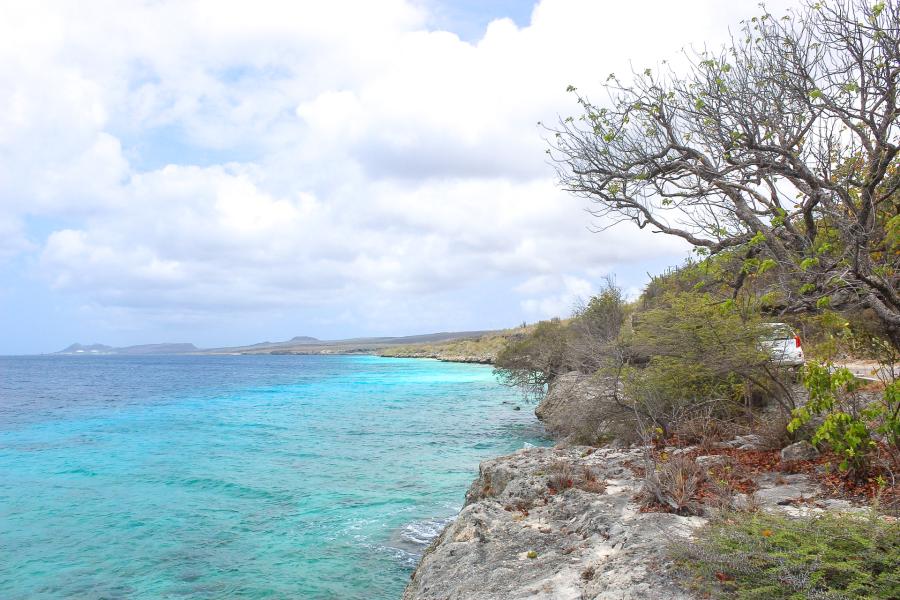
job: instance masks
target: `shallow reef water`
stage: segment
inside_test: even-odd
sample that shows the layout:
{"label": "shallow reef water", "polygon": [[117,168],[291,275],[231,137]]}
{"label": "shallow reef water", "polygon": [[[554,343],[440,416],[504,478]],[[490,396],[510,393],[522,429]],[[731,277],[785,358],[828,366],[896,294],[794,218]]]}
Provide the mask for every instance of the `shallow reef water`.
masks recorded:
{"label": "shallow reef water", "polygon": [[189,356],[169,357],[45,356],[41,357],[0,357],[0,598],[239,598],[398,599],[421,550],[457,512],[481,459],[544,442],[541,429],[517,392],[498,384],[489,366],[363,356]]}

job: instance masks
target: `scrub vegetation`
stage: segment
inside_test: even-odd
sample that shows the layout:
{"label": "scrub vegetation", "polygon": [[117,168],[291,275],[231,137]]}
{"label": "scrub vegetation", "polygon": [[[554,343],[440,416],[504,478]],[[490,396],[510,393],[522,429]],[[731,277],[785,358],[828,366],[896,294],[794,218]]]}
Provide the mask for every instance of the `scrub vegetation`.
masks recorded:
{"label": "scrub vegetation", "polygon": [[[611,74],[604,102],[594,102],[570,86],[582,112],[548,127],[549,153],[564,188],[589,200],[601,227],[627,223],[683,239],[695,248],[690,261],[650,280],[638,299],[627,300],[612,279],[566,319],[552,319],[465,344],[488,345],[499,378],[536,399],[578,393],[578,413],[554,418],[554,428],[568,428],[568,442],[637,444],[645,457],[631,468],[645,481],[638,498],[644,511],[715,516],[694,544],[672,549],[690,585],[711,596],[732,598],[900,598],[897,514],[900,510],[900,388],[897,384],[900,330],[900,1],[834,0],[808,3],[783,17],[765,13],[746,22],[724,50],[687,53],[688,69],[637,72],[628,84]],[[833,498],[874,505],[871,515],[822,513],[821,507],[800,506],[791,516],[756,511],[754,496],[762,476],[777,480],[801,474]],[[547,484],[555,494],[578,486],[603,487],[560,463]],[[781,342],[803,344],[805,365],[778,359],[771,344],[777,331]],[[866,380],[841,365],[853,360],[873,361]],[[438,357],[472,349],[427,350]]]}
{"label": "scrub vegetation", "polygon": [[460,339],[443,342],[414,344],[383,348],[379,350],[379,355],[389,357],[422,358],[430,358],[451,361],[492,363],[498,354],[511,339],[517,339],[526,335],[533,331],[535,326],[524,325],[520,327],[493,332],[469,339]]}
{"label": "scrub vegetation", "polygon": [[[837,456],[837,467],[849,477],[891,476],[897,471],[900,410],[894,366],[900,353],[900,156],[900,2],[811,2],[782,18],[766,13],[747,21],[722,52],[689,53],[687,71],[641,72],[627,85],[612,74],[607,82],[609,101],[597,105],[573,89],[583,113],[552,126],[549,152],[564,187],[591,200],[602,223],[629,222],[689,241],[698,257],[650,282],[637,302],[627,303],[612,282],[568,320],[544,321],[500,351],[494,364],[503,380],[539,394],[565,372],[612,379],[613,399],[599,418],[612,436],[631,441],[680,441],[707,425],[729,435],[752,432],[765,435],[773,445],[805,439]],[[808,364],[797,372],[773,359],[765,344],[766,322],[786,322],[811,342],[806,348]],[[881,381],[865,385],[833,362],[850,357],[876,359],[885,367],[876,371]]]}
{"label": "scrub vegetation", "polygon": [[792,518],[770,513],[725,513],[701,531],[698,542],[677,544],[673,551],[689,575],[689,584],[709,597],[763,600],[821,598],[897,598],[900,594],[900,528],[874,514],[869,516],[830,514],[803,518]]}
{"label": "scrub vegetation", "polygon": [[813,2],[782,17],[765,13],[746,22],[722,51],[687,52],[690,67],[683,72],[643,70],[625,84],[614,74],[606,82],[610,101],[596,104],[571,87],[583,112],[551,126],[551,155],[563,187],[590,200],[602,224],[628,221],[688,241],[701,256],[729,253],[742,264],[732,284],[737,291],[751,274],[770,305],[784,313],[803,313],[828,307],[867,309],[893,347],[900,348],[900,219],[897,214],[900,181],[898,105],[900,58],[900,5],[895,1],[870,4],[864,0]]}
{"label": "scrub vegetation", "polygon": [[[571,87],[582,113],[548,127],[550,148],[563,187],[590,200],[601,225],[625,222],[681,238],[694,247],[695,258],[650,281],[638,299],[628,302],[612,281],[568,319],[544,321],[508,342],[496,355],[495,369],[503,380],[539,397],[563,378],[589,381],[597,392],[587,436],[644,446],[644,510],[706,515],[712,506],[733,510],[735,493],[745,494],[744,514],[724,513],[703,531],[699,545],[677,550],[682,565],[704,591],[722,598],[900,598],[900,535],[896,521],[881,515],[900,511],[900,389],[897,382],[900,327],[900,2],[837,1],[808,3],[783,17],[765,13],[748,21],[721,52],[688,53],[689,68],[681,72],[644,70],[626,84],[612,74],[607,83],[608,100],[597,104]],[[755,477],[771,471],[804,473],[846,498],[877,500],[878,511],[866,518],[835,513],[800,519],[751,511]],[[774,330],[766,323],[785,323],[804,340],[806,364],[798,367],[776,359],[767,340]],[[867,381],[838,364],[851,359],[877,361]],[[797,458],[778,450],[797,441]]]}

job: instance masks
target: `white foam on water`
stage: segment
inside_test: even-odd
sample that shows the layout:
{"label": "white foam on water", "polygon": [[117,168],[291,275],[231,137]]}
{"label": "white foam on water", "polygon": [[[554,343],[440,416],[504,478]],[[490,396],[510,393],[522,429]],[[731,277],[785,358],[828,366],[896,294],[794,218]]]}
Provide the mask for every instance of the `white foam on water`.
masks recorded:
{"label": "white foam on water", "polygon": [[456,516],[452,516],[443,518],[437,518],[415,521],[407,524],[401,529],[400,534],[404,540],[420,546],[427,546],[435,538],[440,534],[447,525],[455,520]]}

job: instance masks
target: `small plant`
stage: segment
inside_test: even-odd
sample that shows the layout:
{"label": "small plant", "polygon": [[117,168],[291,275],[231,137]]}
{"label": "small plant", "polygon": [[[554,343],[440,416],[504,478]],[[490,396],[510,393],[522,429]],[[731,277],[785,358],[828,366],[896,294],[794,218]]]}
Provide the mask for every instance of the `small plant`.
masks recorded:
{"label": "small plant", "polygon": [[575,483],[573,470],[570,464],[565,461],[560,461],[551,465],[547,486],[553,490],[559,492],[573,487]]}
{"label": "small plant", "polygon": [[598,478],[593,469],[585,465],[577,468],[567,461],[558,461],[550,466],[547,487],[551,489],[554,494],[571,488],[575,488],[592,493],[603,493],[606,488],[606,483]]}
{"label": "small plant", "polygon": [[650,460],[645,469],[644,484],[642,494],[646,503],[657,502],[677,514],[698,514],[699,506],[695,498],[699,486],[704,479],[703,469],[692,459],[686,456],[677,456],[664,460]]}
{"label": "small plant", "polygon": [[793,519],[765,512],[751,513],[730,513],[711,523],[691,543],[678,543],[671,549],[682,569],[695,577],[694,581],[704,594],[717,598],[757,599],[832,598],[900,598],[900,528],[873,513],[869,516],[827,514],[811,518]]}
{"label": "small plant", "polygon": [[577,487],[584,491],[592,493],[603,493],[606,489],[606,483],[598,478],[595,472],[590,467],[584,466],[576,482]]}
{"label": "small plant", "polygon": [[[729,464],[711,468],[706,479],[709,496],[705,499],[708,504],[721,510],[735,509],[735,501],[738,493],[742,493],[741,483],[747,479]],[[748,500],[747,505],[751,504]]]}

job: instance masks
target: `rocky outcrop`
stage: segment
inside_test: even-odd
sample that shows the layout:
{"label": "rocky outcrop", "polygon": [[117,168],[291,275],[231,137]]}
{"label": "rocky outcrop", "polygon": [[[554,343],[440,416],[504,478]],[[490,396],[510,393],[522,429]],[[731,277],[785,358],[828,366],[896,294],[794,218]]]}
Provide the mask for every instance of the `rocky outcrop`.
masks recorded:
{"label": "rocky outcrop", "polygon": [[[641,512],[635,501],[644,481],[632,468],[643,465],[645,448],[618,449],[571,446],[564,448],[531,448],[481,463],[479,475],[466,494],[465,508],[426,550],[405,591],[403,600],[589,600],[686,599],[694,597],[679,584],[667,553],[669,545],[686,541],[707,519],[656,512]],[[754,477],[756,491],[750,495],[738,493],[733,498],[732,507],[779,511],[794,517],[830,511],[859,511],[846,500],[830,499],[809,475],[766,472]],[[724,465],[727,455],[700,455],[695,461],[705,470]],[[735,444],[744,445],[748,440],[736,440]],[[667,449],[675,457],[679,449]]]}
{"label": "rocky outcrop", "polygon": [[819,455],[818,450],[808,441],[802,440],[786,447],[782,449],[780,455],[783,462],[812,460]]}
{"label": "rocky outcrop", "polygon": [[572,447],[566,448],[533,448],[481,463],[479,476],[466,495],[466,504],[456,520],[446,528],[425,553],[403,596],[404,600],[511,600],[529,598],[568,600],[589,599],[689,598],[669,574],[672,566],[665,554],[666,541],[687,536],[704,522],[703,518],[640,512],[633,499],[641,484],[627,464],[640,459],[641,451]]}
{"label": "rocky outcrop", "polygon": [[[642,512],[635,501],[644,483],[641,471],[648,449],[581,446],[615,436],[608,425],[615,420],[619,390],[614,380],[574,372],[563,375],[552,384],[534,412],[560,444],[553,448],[531,448],[481,463],[479,475],[466,494],[465,507],[426,550],[403,595],[403,600],[626,600],[650,598],[678,600],[694,598],[679,582],[668,553],[671,544],[684,543],[707,519],[660,512]],[[765,473],[752,477],[756,492],[723,498],[718,506],[781,511],[794,516],[830,510],[854,510],[847,501],[829,499],[809,476],[802,474]],[[720,444],[725,450],[702,455],[697,447],[665,449],[673,457],[689,453],[705,477],[731,464],[727,451],[757,451],[765,445],[759,436],[750,434]],[[786,461],[808,454],[809,447],[788,447]],[[716,509],[705,505],[698,507],[702,515]]]}
{"label": "rocky outcrop", "polygon": [[547,393],[535,409],[535,414],[544,424],[549,433],[565,443],[580,443],[593,444],[609,434],[607,426],[610,416],[619,411],[616,401],[616,394],[621,392],[617,387],[614,378],[590,376],[577,372],[571,372],[558,377],[549,387]]}

